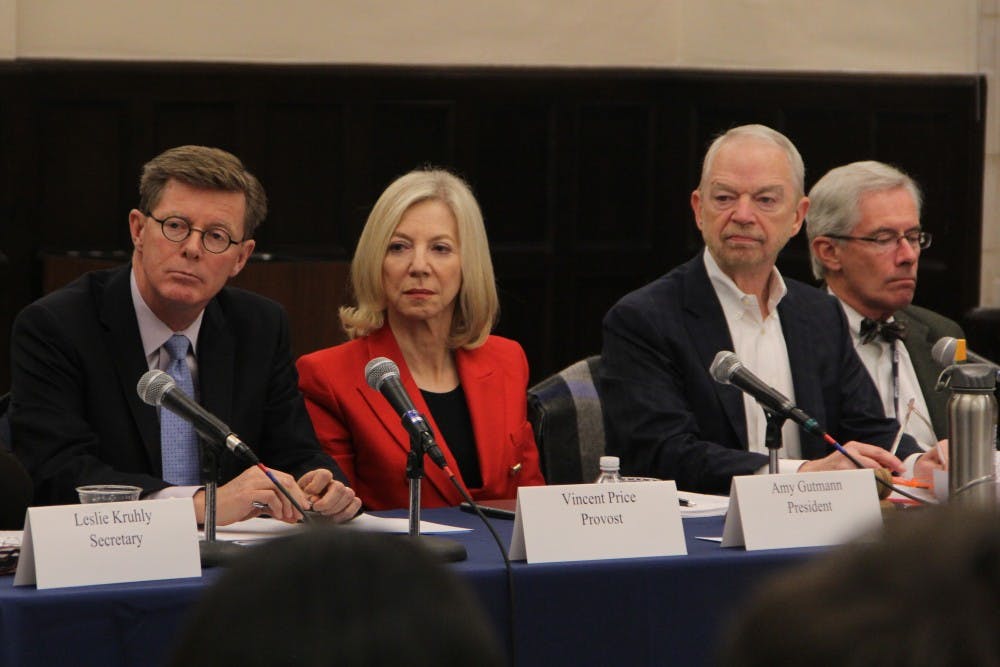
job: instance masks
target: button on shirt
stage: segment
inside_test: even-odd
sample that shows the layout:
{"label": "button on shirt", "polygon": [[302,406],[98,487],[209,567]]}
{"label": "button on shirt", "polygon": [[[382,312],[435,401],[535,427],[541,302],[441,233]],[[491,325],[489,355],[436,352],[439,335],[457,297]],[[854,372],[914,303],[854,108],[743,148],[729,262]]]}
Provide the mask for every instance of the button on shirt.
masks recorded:
{"label": "button on shirt", "polygon": [[[852,338],[857,354],[872,378],[882,400],[884,411],[887,416],[896,417],[898,422],[904,421],[910,400],[914,400],[914,411],[925,418],[929,418],[929,412],[907,349],[900,340],[895,345],[898,356],[898,374],[900,415],[895,415],[892,369],[892,347],[889,343],[878,338],[868,343],[861,343],[860,328],[863,315],[841,300],[842,306],[847,317]],[[912,414],[906,424],[905,432],[911,435],[925,451],[937,444],[937,436],[919,415]]]}
{"label": "button on shirt", "polygon": [[[706,247],[704,258],[707,272],[714,290],[720,301],[733,343],[735,353],[746,368],[794,402],[794,389],[784,336],[776,306],[788,291],[777,269],[773,267],[769,286],[767,318],[762,317],[757,297],[743,292],[730,277],[724,274]],[[744,393],[744,407],[746,418],[749,451],[768,454],[765,444],[766,419],[763,410],[755,399]],[[779,459],[788,459],[780,463],[779,472],[795,472],[802,463],[799,426],[788,419],[782,429],[782,448],[779,452]],[[759,472],[767,472],[766,466]]]}

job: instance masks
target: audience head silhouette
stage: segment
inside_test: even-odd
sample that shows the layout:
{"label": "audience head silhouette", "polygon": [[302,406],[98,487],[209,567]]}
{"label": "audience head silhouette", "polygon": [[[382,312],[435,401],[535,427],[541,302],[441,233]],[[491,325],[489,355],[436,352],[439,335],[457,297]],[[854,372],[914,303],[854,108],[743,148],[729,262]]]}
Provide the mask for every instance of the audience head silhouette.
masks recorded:
{"label": "audience head silhouette", "polygon": [[887,523],[883,540],[848,546],[767,583],[735,623],[718,663],[727,667],[778,667],[800,665],[815,667],[910,666],[955,667],[1000,665],[1000,534],[997,512],[950,508],[903,513]]}
{"label": "audience head silhouette", "polygon": [[191,616],[170,664],[177,666],[217,665],[318,667],[355,665],[395,667],[499,666],[504,663],[492,629],[471,593],[456,576],[434,560],[418,545],[402,537],[323,527],[256,547],[235,562],[204,597]]}

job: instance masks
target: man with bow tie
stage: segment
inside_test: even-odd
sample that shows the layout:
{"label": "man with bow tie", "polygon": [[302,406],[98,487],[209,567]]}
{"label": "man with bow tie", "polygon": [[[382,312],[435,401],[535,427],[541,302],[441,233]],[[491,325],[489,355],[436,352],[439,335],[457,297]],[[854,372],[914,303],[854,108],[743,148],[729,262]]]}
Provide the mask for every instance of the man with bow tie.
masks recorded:
{"label": "man with bow tie", "polygon": [[[733,386],[716,383],[709,369],[719,350],[732,350],[749,369],[815,419],[864,466],[927,478],[941,465],[937,452],[924,453],[911,437],[902,437],[894,455],[890,452],[899,424],[884,415],[879,395],[854,350],[845,315],[833,297],[815,288],[781,276],[775,264],[779,252],[801,227],[809,210],[801,156],[788,137],[761,124],[730,128],[710,145],[703,161],[701,179],[689,202],[706,247],[689,261],[621,299],[604,317],[602,357],[599,377],[608,453],[620,455],[623,470],[629,474],[674,479],[680,489],[711,493],[728,493],[733,476],[767,472],[767,423],[759,404]],[[848,469],[854,464],[820,438],[788,420],[782,428],[778,470],[785,473]]]}
{"label": "man with bow tie", "polygon": [[920,253],[931,245],[931,234],[920,227],[921,193],[913,179],[894,167],[875,161],[861,161],[838,167],[825,174],[808,193],[811,203],[806,222],[814,276],[826,282],[827,289],[839,299],[846,314],[857,353],[870,374],[882,398],[885,414],[895,417],[925,450],[933,447],[939,439],[947,437],[947,393],[933,390],[940,370],[931,358],[931,346],[942,336],[965,338],[959,324],[931,311],[911,305],[917,281],[917,270]]}

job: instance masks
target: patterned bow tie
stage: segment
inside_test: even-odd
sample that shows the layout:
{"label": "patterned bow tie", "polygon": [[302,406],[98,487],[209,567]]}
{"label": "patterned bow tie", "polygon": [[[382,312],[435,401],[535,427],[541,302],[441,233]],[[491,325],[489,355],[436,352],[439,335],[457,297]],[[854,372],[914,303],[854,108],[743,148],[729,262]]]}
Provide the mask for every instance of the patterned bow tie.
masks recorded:
{"label": "patterned bow tie", "polygon": [[890,343],[897,340],[905,340],[906,334],[906,326],[901,322],[896,321],[888,322],[879,322],[868,318],[864,318],[861,323],[860,330],[860,339],[863,344],[871,342],[877,338]]}

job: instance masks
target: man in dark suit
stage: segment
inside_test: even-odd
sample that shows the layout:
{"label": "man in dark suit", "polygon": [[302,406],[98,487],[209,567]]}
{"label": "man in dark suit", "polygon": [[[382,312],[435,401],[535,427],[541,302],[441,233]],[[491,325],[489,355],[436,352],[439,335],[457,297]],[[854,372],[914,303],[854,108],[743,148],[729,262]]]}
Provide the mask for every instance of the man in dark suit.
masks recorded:
{"label": "man in dark suit", "polygon": [[921,229],[920,213],[922,200],[920,189],[908,175],[889,165],[873,161],[861,161],[832,169],[815,184],[809,194],[811,205],[806,223],[814,274],[841,303],[847,315],[855,348],[881,394],[886,414],[896,416],[922,447],[929,448],[947,435],[947,392],[934,391],[940,369],[931,358],[931,348],[940,337],[965,338],[959,324],[932,311],[912,305],[921,251],[931,245],[931,235]]}
{"label": "man in dark suit", "polygon": [[[10,418],[14,450],[34,479],[36,503],[76,503],[76,485],[117,483],[141,486],[144,497],[192,497],[198,522],[204,521],[205,493],[199,485],[197,443],[189,428],[166,411],[144,404],[136,393],[136,381],[150,369],[168,370],[192,385],[189,392],[244,439],[301,505],[343,521],[353,517],[361,505],[334,462],[320,450],[299,393],[290,354],[287,317],[279,304],[224,284],[244,267],[254,248],[253,232],[266,215],[266,199],[262,187],[235,156],[215,148],[185,146],[166,151],[145,165],[140,184],[140,207],[129,213],[129,227],[134,248],[131,266],[90,273],[27,307],[15,320],[12,338],[12,396]],[[226,450],[220,454],[221,484],[218,491],[217,522],[223,524],[265,513],[290,521],[299,515],[258,467],[249,467]],[[163,430],[168,425],[183,435]]]}
{"label": "man in dark suit", "polygon": [[[748,368],[794,401],[846,447],[863,465],[930,476],[932,467],[941,466],[935,452],[918,458],[914,441],[905,437],[899,451],[906,464],[887,451],[898,426],[883,415],[875,389],[851,346],[844,315],[833,298],[812,287],[782,278],[774,265],[778,252],[801,227],[810,202],[803,194],[804,169],[798,152],[788,138],[762,125],[736,127],[718,138],[706,152],[700,186],[691,195],[691,206],[707,247],[703,253],[657,280],[626,296],[606,314],[600,379],[609,451],[620,455],[624,472],[674,479],[682,489],[726,494],[733,476],[766,471],[765,424],[761,407],[735,387],[716,384],[708,370],[719,350],[734,350]],[[789,421],[784,424],[781,472],[853,468],[849,460]]]}

